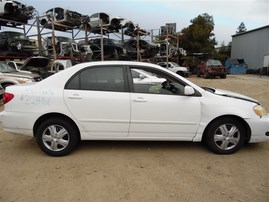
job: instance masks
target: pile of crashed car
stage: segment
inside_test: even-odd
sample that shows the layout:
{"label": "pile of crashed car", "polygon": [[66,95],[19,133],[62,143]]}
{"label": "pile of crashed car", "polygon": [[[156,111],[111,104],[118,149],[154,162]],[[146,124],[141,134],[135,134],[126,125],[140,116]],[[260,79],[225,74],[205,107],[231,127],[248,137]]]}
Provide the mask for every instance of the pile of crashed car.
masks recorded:
{"label": "pile of crashed car", "polygon": [[[52,8],[45,12],[43,16],[38,16],[37,12],[33,6],[27,6],[16,1],[0,0],[0,26],[9,26],[16,27],[28,23],[29,20],[38,19],[38,24],[42,32],[45,29],[49,29],[57,31],[67,32],[74,29],[81,30],[98,35],[100,37],[90,38],[86,37],[74,40],[75,39],[62,36],[57,36],[41,37],[44,39],[41,46],[36,41],[29,38],[22,32],[4,31],[0,33],[0,51],[1,55],[10,56],[23,56],[27,57],[35,55],[39,55],[52,57],[54,54],[60,57],[61,56],[83,57],[86,61],[95,60],[100,60],[101,54],[101,44],[103,48],[104,59],[117,59],[121,60],[130,59],[136,59],[138,54],[137,49],[141,57],[146,59],[151,58],[162,52],[160,44],[149,43],[146,40],[140,39],[138,43],[135,38],[139,33],[139,36],[148,35],[148,32],[135,26],[133,22],[123,17],[115,17],[107,13],[95,13],[89,16],[81,14],[71,10],[58,7]],[[108,33],[120,33],[130,38],[127,40],[116,40],[108,38],[104,38],[101,43],[100,33],[105,36]]]}
{"label": "pile of crashed car", "polygon": [[[1,83],[4,88],[9,85],[39,80],[47,77],[56,72],[78,63],[97,60],[139,60],[150,60],[153,58],[164,58],[167,53],[165,49],[168,48],[163,44],[157,44],[149,42],[140,38],[138,40],[136,36],[145,36],[149,34],[146,30],[139,28],[131,21],[122,17],[115,17],[107,13],[95,13],[89,16],[80,14],[81,13],[58,7],[52,8],[45,12],[41,17],[33,6],[28,6],[16,1],[4,0],[0,0],[0,26],[4,26],[14,28],[18,28],[23,25],[29,25],[28,21],[33,20],[37,23],[39,28],[39,38],[36,34],[37,39],[33,39],[20,31],[0,31],[0,59],[4,61],[8,60],[9,68],[1,62],[0,67],[0,71],[6,77],[14,72],[17,77],[16,79],[7,79]],[[93,37],[85,36],[79,39],[70,38],[65,36],[56,36],[54,31],[66,34],[75,29],[96,35]],[[160,63],[164,67],[166,67],[183,76],[188,76],[188,69],[173,63],[166,64]],[[119,33],[125,36],[129,36],[127,40],[116,40],[108,37],[110,33]],[[169,45],[172,54],[176,54],[175,47]],[[54,30],[49,34],[40,34],[45,30]],[[42,38],[41,43],[37,40]],[[14,59],[20,59],[15,61]]]}

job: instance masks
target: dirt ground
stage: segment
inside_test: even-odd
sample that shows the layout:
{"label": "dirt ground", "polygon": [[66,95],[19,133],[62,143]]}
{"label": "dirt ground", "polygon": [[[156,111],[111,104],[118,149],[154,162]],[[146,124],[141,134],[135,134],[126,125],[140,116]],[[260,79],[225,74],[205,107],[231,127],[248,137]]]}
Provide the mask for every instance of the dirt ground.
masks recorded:
{"label": "dirt ground", "polygon": [[[34,139],[23,136],[9,134],[0,129],[0,202],[50,202],[54,201],[61,202],[93,202],[103,201],[116,202],[124,201],[145,202],[158,201],[162,202],[171,201],[228,202],[269,202],[269,142],[247,145],[234,155],[217,155],[210,152],[200,143],[178,142],[128,142],[90,141],[81,143],[78,149],[68,156],[58,158],[46,156],[37,146]],[[230,75],[225,79],[211,79],[207,80],[202,78],[190,77],[192,81],[203,86],[210,86],[239,92],[257,99],[269,110],[269,78],[255,75]]]}

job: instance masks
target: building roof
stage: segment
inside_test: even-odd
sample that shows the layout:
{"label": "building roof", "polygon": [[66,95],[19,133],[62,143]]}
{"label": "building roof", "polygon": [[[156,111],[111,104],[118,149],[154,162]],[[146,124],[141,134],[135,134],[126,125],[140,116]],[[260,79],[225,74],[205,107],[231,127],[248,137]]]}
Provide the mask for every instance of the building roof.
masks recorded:
{"label": "building roof", "polygon": [[267,25],[265,26],[251,30],[239,33],[237,33],[231,36],[234,37],[241,35],[247,34],[251,32],[253,32],[264,29],[268,29],[269,27],[269,25]]}

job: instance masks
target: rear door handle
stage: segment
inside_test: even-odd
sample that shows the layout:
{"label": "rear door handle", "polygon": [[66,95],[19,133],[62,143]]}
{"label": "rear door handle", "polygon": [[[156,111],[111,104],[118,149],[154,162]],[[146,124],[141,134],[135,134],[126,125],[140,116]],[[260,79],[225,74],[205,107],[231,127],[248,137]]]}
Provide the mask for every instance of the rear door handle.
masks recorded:
{"label": "rear door handle", "polygon": [[78,94],[74,94],[67,97],[70,99],[82,99],[82,97]]}

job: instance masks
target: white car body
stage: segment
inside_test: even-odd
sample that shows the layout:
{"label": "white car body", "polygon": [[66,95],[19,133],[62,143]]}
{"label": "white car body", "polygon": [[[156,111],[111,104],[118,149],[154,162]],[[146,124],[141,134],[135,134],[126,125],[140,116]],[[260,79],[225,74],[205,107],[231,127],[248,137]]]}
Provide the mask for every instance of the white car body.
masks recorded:
{"label": "white car body", "polygon": [[[23,134],[32,137],[36,137],[41,123],[59,116],[61,120],[68,119],[77,131],[76,135],[82,140],[155,140],[178,141],[192,141],[197,142],[202,141],[203,137],[207,132],[207,127],[221,119],[227,120],[232,117],[238,120],[245,128],[245,133],[240,133],[241,137],[246,136],[246,142],[259,142],[269,140],[269,115],[265,113],[260,113],[259,117],[252,108],[262,108],[257,101],[242,95],[225,91],[206,90],[198,86],[186,79],[157,65],[146,63],[122,61],[107,61],[103,62],[93,62],[78,64],[45,79],[38,83],[27,85],[13,86],[7,87],[6,92],[7,96],[13,94],[15,97],[5,104],[4,109],[0,114],[4,131],[19,134]],[[69,79],[75,80],[73,75],[84,70],[93,68],[110,67],[118,67],[127,68],[127,66],[137,69],[141,67],[159,72],[179,81],[178,85],[183,85],[182,94],[178,95],[171,95],[148,93],[140,93],[134,92],[130,86],[130,90],[122,91],[76,90],[68,87],[70,84]],[[58,156],[67,154],[65,153],[56,153],[59,151],[49,151],[48,154]],[[135,82],[128,85],[144,85]],[[51,141],[58,141],[55,137]],[[220,126],[221,130],[226,127]],[[131,77],[126,75],[125,79]],[[40,137],[38,141],[43,141]],[[118,80],[117,83],[122,82]]]}

